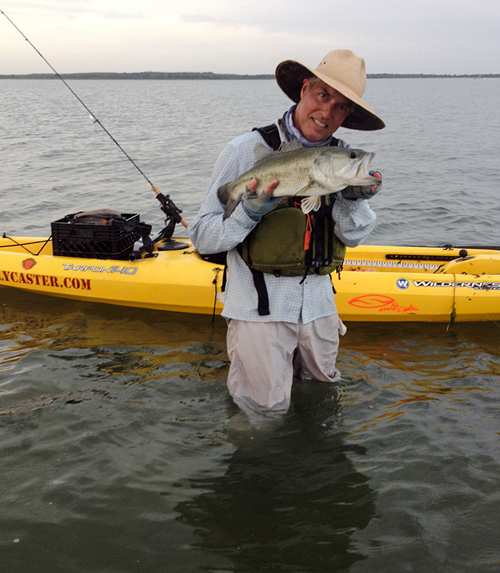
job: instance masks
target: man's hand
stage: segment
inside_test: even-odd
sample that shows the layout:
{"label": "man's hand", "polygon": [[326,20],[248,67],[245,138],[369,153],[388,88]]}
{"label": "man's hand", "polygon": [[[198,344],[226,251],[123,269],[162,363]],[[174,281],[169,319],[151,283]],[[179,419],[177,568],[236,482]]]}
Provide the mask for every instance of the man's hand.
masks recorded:
{"label": "man's hand", "polygon": [[279,183],[279,180],[272,181],[261,195],[256,195],[254,192],[257,186],[257,181],[254,177],[246,187],[247,191],[244,195],[242,203],[245,211],[251,218],[257,221],[262,217],[276,208],[282,200],[282,197],[273,197],[273,193]]}
{"label": "man's hand", "polygon": [[[369,199],[379,192],[382,187],[382,182],[369,186],[350,186],[344,189],[340,192],[343,197],[350,200],[361,199]],[[380,172],[376,171],[370,171],[371,176],[381,180],[382,176]]]}
{"label": "man's hand", "polygon": [[[378,191],[380,191],[382,184],[380,183],[378,184],[372,185],[370,188],[372,194],[378,193]],[[370,171],[370,175],[371,175],[376,178],[381,180],[382,176],[380,172],[378,171]]]}

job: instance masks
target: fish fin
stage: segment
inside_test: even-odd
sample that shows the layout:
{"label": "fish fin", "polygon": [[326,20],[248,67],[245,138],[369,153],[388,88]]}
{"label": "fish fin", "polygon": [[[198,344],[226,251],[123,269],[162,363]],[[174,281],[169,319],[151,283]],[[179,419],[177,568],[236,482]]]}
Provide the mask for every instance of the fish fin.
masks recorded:
{"label": "fish fin", "polygon": [[305,196],[315,182],[314,181],[310,181],[310,182],[293,194],[293,196]]}
{"label": "fish fin", "polygon": [[284,142],[280,147],[279,151],[282,152],[286,152],[295,150],[302,149],[302,145],[298,142],[300,141],[294,139],[288,142]]}
{"label": "fish fin", "polygon": [[298,149],[302,149],[302,145],[296,140],[291,140],[293,141],[283,143],[280,147],[278,151],[270,149],[261,143],[257,143],[254,148],[254,164],[255,164],[264,159],[275,153],[282,152],[286,152],[293,151]]}
{"label": "fish fin", "polygon": [[274,151],[270,149],[263,144],[261,143],[257,143],[254,148],[254,163],[256,163],[274,153]]}
{"label": "fish fin", "polygon": [[301,208],[304,214],[307,214],[312,211],[316,211],[320,208],[321,204],[321,196],[310,196],[308,197],[304,197],[301,202]]}

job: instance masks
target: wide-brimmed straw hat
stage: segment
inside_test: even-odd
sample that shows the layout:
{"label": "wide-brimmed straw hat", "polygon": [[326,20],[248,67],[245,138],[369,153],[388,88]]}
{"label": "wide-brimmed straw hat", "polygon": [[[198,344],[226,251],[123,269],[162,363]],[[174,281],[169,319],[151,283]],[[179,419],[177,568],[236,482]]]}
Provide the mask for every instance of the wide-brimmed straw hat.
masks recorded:
{"label": "wide-brimmed straw hat", "polygon": [[354,111],[344,120],[342,127],[359,130],[364,130],[368,131],[381,129],[385,127],[384,123],[361,98],[366,86],[365,62],[351,51],[340,49],[329,52],[322,60],[318,67],[314,70],[295,61],[289,60],[280,63],[276,69],[275,76],[278,84],[287,96],[295,102],[299,102],[304,79],[315,76],[356,104]]}

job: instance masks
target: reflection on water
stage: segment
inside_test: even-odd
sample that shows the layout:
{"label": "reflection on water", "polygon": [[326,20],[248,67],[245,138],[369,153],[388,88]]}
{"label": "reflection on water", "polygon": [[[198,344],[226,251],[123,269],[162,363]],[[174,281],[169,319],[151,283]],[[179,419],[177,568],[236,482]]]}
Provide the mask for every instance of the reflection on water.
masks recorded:
{"label": "reflection on water", "polygon": [[[491,411],[490,400],[494,403],[500,372],[500,327],[494,323],[456,325],[450,332],[445,325],[394,325],[389,328],[371,324],[368,332],[362,325],[350,325],[350,346],[340,356],[342,372],[349,372],[349,383],[345,384],[343,406],[347,408],[367,404],[370,416],[366,416],[363,424],[351,427],[351,435],[365,432],[368,428],[376,428],[383,422],[414,415],[416,405],[423,407],[431,401],[435,412],[458,412],[468,415],[479,405]],[[485,419],[489,416],[482,412],[481,419]]]}
{"label": "reflection on water", "polygon": [[173,315],[145,310],[127,309],[102,305],[89,305],[30,294],[2,288],[3,304],[0,308],[0,370],[22,369],[40,359],[29,357],[33,353],[44,351],[47,362],[67,363],[67,369],[82,370],[92,360],[93,378],[97,372],[107,378],[113,376],[116,382],[130,383],[190,374],[193,369],[208,376],[214,370],[224,368],[227,362],[225,351],[225,323],[219,317],[212,326],[210,317]]}
{"label": "reflection on water", "polygon": [[224,475],[192,478],[188,486],[197,494],[176,506],[180,521],[191,525],[196,533],[195,547],[224,559],[219,565],[229,571],[347,571],[354,562],[366,558],[353,547],[352,534],[366,527],[375,512],[375,494],[369,485],[369,478],[358,472],[348,457],[353,450],[361,457],[366,452],[363,447],[346,445],[337,420],[339,404],[333,386],[303,381],[294,390],[291,411],[282,422],[263,430],[249,429],[229,433],[236,450],[226,460]]}
{"label": "reflection on water", "polygon": [[280,424],[258,429],[243,424],[225,389],[227,366],[224,320],[198,317],[84,304],[3,289],[0,316],[0,471],[2,476],[0,530],[2,573],[33,573],[117,571],[157,572],[170,571],[332,571],[356,573],[413,571],[496,571],[500,556],[497,548],[499,499],[500,328],[494,323],[467,325],[349,324],[338,359],[343,378],[338,386],[309,382],[295,383],[291,410]]}

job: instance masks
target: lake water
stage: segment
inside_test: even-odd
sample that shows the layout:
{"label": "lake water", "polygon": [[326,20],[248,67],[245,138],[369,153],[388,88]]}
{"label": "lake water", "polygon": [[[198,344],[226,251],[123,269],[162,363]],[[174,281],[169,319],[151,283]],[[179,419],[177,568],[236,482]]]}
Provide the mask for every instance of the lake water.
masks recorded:
{"label": "lake water", "polygon": [[[308,382],[296,383],[291,410],[279,425],[258,430],[243,425],[224,388],[228,368],[224,320],[112,307],[47,298],[2,288],[0,294],[0,569],[4,573],[226,572],[500,572],[500,325],[492,321],[469,325],[349,324],[338,358],[343,380],[336,386]],[[357,146],[377,152],[375,164],[384,174],[384,189],[371,201],[379,219],[369,243],[444,245],[499,245],[500,117],[500,80],[410,79],[369,81],[365,98],[387,123],[385,131],[369,133],[342,130],[340,136]],[[68,213],[100,207],[138,214],[158,231],[163,219],[152,189],[60,81],[0,80],[0,232],[17,235],[49,235],[51,222]],[[154,184],[176,202],[188,222],[194,218],[205,193],[213,163],[226,141],[253,127],[271,123],[289,104],[272,81],[73,81],[71,86]]]}

